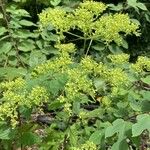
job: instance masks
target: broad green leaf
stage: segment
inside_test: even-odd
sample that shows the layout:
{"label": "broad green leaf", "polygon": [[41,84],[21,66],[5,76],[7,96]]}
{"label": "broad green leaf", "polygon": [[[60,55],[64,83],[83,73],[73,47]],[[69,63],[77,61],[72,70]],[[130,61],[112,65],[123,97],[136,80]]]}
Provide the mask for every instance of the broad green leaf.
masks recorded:
{"label": "broad green leaf", "polygon": [[39,136],[31,132],[25,132],[25,134],[24,132],[20,138],[21,145],[22,143],[24,146],[28,146],[33,145],[39,142],[40,142],[40,140]]}
{"label": "broad green leaf", "polygon": [[118,134],[118,138],[120,139],[124,138],[128,133],[129,135],[128,131],[129,133],[131,129],[131,123],[130,122],[126,122],[122,119],[118,119],[114,121],[112,125],[107,128],[106,127],[105,134],[105,138],[110,137],[117,133]]}
{"label": "broad green leaf", "polygon": [[4,27],[0,27],[0,36],[7,32],[7,29]]}
{"label": "broad green leaf", "polygon": [[22,51],[26,52],[31,51],[35,49],[34,41],[32,40],[24,40],[26,41],[22,41],[18,46],[18,48],[21,52]]}
{"label": "broad green leaf", "polygon": [[2,42],[4,43],[0,43],[2,44],[0,48],[0,54],[4,53],[5,54],[6,54],[11,50],[12,46],[13,45],[9,42]]}
{"label": "broad green leaf", "polygon": [[142,3],[137,3],[137,7],[141,9],[146,11],[147,10],[146,6]]}
{"label": "broad green leaf", "polygon": [[19,24],[25,26],[35,26],[35,24],[30,21],[26,20],[23,20],[19,21]]}
{"label": "broad green leaf", "polygon": [[148,114],[140,114],[142,115],[138,115],[137,118],[137,123],[133,124],[132,127],[132,136],[135,137],[141,135],[143,131],[147,129],[150,133],[150,115]]}
{"label": "broad green leaf", "polygon": [[11,133],[10,129],[6,129],[8,130],[0,130],[0,139],[5,140],[11,139],[10,138],[10,131]]}
{"label": "broad green leaf", "polygon": [[44,63],[46,60],[46,56],[44,54],[43,55],[41,51],[33,51],[30,55],[29,61],[29,65],[32,67],[34,67],[39,64]]}
{"label": "broad green leaf", "polygon": [[115,143],[113,145],[111,149],[112,150],[129,150],[128,143],[127,145],[126,139],[117,139],[119,140]]}
{"label": "broad green leaf", "polygon": [[104,131],[103,130],[99,130],[97,131],[96,131],[90,136],[89,141],[90,141],[97,145],[101,144],[101,140],[104,135]]}
{"label": "broad green leaf", "polygon": [[25,76],[27,74],[27,70],[23,68],[15,68],[11,67],[8,67],[4,68],[0,68],[0,76],[4,76],[5,75],[8,79],[12,79],[16,77]]}

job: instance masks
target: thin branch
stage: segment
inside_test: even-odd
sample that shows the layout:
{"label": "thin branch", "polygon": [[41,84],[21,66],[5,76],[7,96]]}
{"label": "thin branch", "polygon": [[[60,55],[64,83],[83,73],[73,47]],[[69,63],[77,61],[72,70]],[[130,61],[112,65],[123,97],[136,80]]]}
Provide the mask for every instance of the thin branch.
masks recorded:
{"label": "thin branch", "polygon": [[85,55],[86,57],[88,53],[92,44],[93,40],[94,39],[91,39],[88,47]]}

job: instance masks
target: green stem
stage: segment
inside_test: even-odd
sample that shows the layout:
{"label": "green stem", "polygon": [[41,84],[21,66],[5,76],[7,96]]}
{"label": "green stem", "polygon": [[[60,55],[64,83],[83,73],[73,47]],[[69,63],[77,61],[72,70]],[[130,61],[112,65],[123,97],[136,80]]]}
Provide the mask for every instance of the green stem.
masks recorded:
{"label": "green stem", "polygon": [[91,39],[88,47],[85,55],[86,57],[88,53],[92,44],[93,40],[94,39]]}
{"label": "green stem", "polygon": [[65,32],[67,33],[74,36],[79,38],[84,39],[84,37],[74,34],[70,32]]}

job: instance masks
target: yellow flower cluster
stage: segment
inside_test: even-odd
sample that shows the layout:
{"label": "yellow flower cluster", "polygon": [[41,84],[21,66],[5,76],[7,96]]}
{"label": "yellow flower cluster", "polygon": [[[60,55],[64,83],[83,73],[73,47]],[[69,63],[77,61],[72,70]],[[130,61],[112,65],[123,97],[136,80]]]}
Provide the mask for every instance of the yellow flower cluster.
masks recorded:
{"label": "yellow flower cluster", "polygon": [[97,150],[97,146],[92,142],[90,141],[86,141],[86,143],[82,144],[80,148],[75,147],[71,147],[71,150]]}
{"label": "yellow flower cluster", "polygon": [[83,93],[87,93],[89,95],[94,95],[95,91],[93,88],[93,85],[91,80],[89,79],[88,78],[87,73],[84,72],[77,68],[73,69],[68,70],[69,80],[67,84],[66,85],[65,89],[67,96],[69,99],[73,99],[79,95],[81,91],[82,94]]}
{"label": "yellow flower cluster", "polygon": [[97,2],[89,0],[85,1],[84,3],[80,3],[79,7],[80,6],[82,9],[85,9],[89,11],[94,13],[94,15],[98,16],[99,14],[106,10],[107,6],[106,4],[105,6],[105,4],[101,2]]}
{"label": "yellow flower cluster", "polygon": [[3,120],[8,119],[9,117],[12,126],[14,129],[18,122],[18,117],[19,109],[21,106],[25,106],[30,108],[34,106],[40,106],[45,102],[48,100],[48,95],[46,89],[43,87],[35,87],[30,91],[32,92],[27,91],[27,89],[25,85],[27,84],[25,80],[21,78],[16,79],[16,80],[3,83],[1,83],[1,90],[3,91],[2,96],[2,101],[0,105],[0,119]]}
{"label": "yellow flower cluster", "polygon": [[109,99],[107,96],[104,96],[101,101],[104,106],[109,107],[111,103],[110,97]]}
{"label": "yellow flower cluster", "polygon": [[39,13],[40,22],[43,27],[45,27],[51,24],[52,24],[57,32],[58,33],[62,36],[63,36],[63,32],[67,32],[71,29],[75,29],[76,28],[83,32],[84,36],[84,37],[94,39],[100,39],[107,43],[114,41],[119,45],[123,44],[122,43],[122,37],[120,34],[120,32],[124,33],[124,35],[132,34],[139,35],[138,30],[139,26],[131,21],[128,15],[129,14],[123,14],[119,13],[106,15],[106,14],[99,17],[102,13],[102,12],[106,10],[107,6],[104,3],[87,0],[80,4],[78,8],[71,12],[66,12],[61,8],[57,8],[51,9],[51,8],[44,10],[40,15]]}
{"label": "yellow flower cluster", "polygon": [[120,54],[112,55],[108,55],[108,57],[111,61],[112,63],[116,64],[120,64],[127,63],[129,60],[129,55],[124,53]]}
{"label": "yellow flower cluster", "polygon": [[[40,106],[44,103],[46,103],[48,100],[49,96],[46,89],[44,87],[36,86],[35,88],[34,86],[31,92],[28,96],[27,98],[28,100],[26,104],[27,105],[29,106],[27,107],[32,107],[33,105]],[[30,104],[29,102],[30,100]]]}
{"label": "yellow flower cluster", "polygon": [[135,24],[132,22],[131,21],[128,15],[129,14],[121,14],[117,13],[117,14],[112,15],[107,15],[100,17],[100,19],[95,22],[95,33],[94,33],[96,37],[98,36],[100,38],[104,41],[106,41],[106,43],[110,43],[110,42],[114,41],[119,45],[123,44],[122,43],[122,36],[118,33],[122,32],[126,34],[133,34],[131,33],[138,35],[138,33],[137,29],[139,28],[137,24]]}
{"label": "yellow flower cluster", "polygon": [[141,73],[145,70],[150,71],[150,59],[147,57],[140,56],[139,58],[138,56],[138,59],[136,63],[131,66],[133,70],[134,69],[137,73]]}
{"label": "yellow flower cluster", "polygon": [[25,80],[21,78],[17,78],[16,80],[8,82],[2,82],[0,85],[0,89],[7,90],[14,90],[12,91],[18,90],[24,88],[24,87],[26,84]]}
{"label": "yellow flower cluster", "polygon": [[59,44],[55,45],[56,49],[57,47],[61,53],[62,54],[67,53],[71,53],[75,52],[75,44],[71,43],[67,43],[69,44]]}
{"label": "yellow flower cluster", "polygon": [[86,141],[85,145],[84,143],[83,145],[82,143],[81,150],[97,150],[97,149],[96,145],[92,142],[90,141]]}
{"label": "yellow flower cluster", "polygon": [[115,68],[113,69],[108,71],[107,75],[108,75],[106,79],[107,80],[109,81],[112,86],[117,87],[124,85],[126,85],[127,87],[128,83],[128,77],[126,73],[120,68]]}
{"label": "yellow flower cluster", "polygon": [[41,74],[45,74],[49,72],[49,71],[60,72],[64,72],[64,69],[65,71],[68,67],[68,65],[72,64],[72,60],[69,55],[70,54],[67,54],[64,56],[59,57],[52,61],[53,60],[47,61],[47,62],[36,67],[32,73],[33,76],[36,76]]}
{"label": "yellow flower cluster", "polygon": [[62,8],[58,8],[52,9],[53,8],[49,8],[47,9],[43,11],[41,11],[43,12],[39,14],[39,18],[41,23],[41,28],[46,27],[49,25],[51,25],[55,28],[58,33],[61,32],[59,33],[66,31],[68,31],[70,27],[71,23],[72,22],[68,20],[70,20],[66,15],[66,14],[65,10],[61,9]]}

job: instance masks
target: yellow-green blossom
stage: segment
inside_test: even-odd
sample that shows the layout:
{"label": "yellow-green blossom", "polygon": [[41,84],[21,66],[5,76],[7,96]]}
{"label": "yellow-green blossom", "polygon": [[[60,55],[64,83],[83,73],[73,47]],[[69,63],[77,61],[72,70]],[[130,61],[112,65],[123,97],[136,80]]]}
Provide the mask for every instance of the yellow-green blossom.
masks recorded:
{"label": "yellow-green blossom", "polygon": [[108,58],[112,61],[112,63],[116,64],[120,64],[127,63],[129,60],[129,55],[124,53],[123,54],[109,55],[108,54]]}
{"label": "yellow-green blossom", "polygon": [[42,104],[47,102],[49,97],[49,96],[45,88],[43,87],[38,86],[34,87],[31,91],[31,92],[27,98],[30,99],[27,101],[30,101],[31,108],[33,106],[31,105],[41,106]]}
{"label": "yellow-green blossom", "polygon": [[148,57],[140,56],[139,55],[137,62],[136,63],[131,65],[132,69],[133,69],[138,73],[140,73],[144,71],[145,70],[150,71],[150,59]]}
{"label": "yellow-green blossom", "polygon": [[75,44],[71,43],[67,43],[69,44],[58,44],[54,46],[59,49],[59,50],[62,54],[65,53],[71,53],[75,52]]}
{"label": "yellow-green blossom", "polygon": [[85,0],[82,4],[81,2],[79,6],[82,8],[86,9],[91,12],[93,12],[93,14],[97,16],[101,13],[106,10],[107,6],[106,4],[105,6],[105,4],[101,2],[97,2],[89,0],[86,1]]}
{"label": "yellow-green blossom", "polygon": [[24,88],[25,84],[26,84],[24,79],[20,78],[18,78],[13,81],[2,82],[0,85],[1,90],[2,89],[9,90],[14,90],[12,91],[18,90]]}
{"label": "yellow-green blossom", "polygon": [[108,78],[107,78],[110,83],[112,86],[117,86],[115,87],[120,86],[127,86],[128,84],[128,77],[126,73],[120,68],[115,68],[111,70],[110,70],[107,75],[108,75]]}

